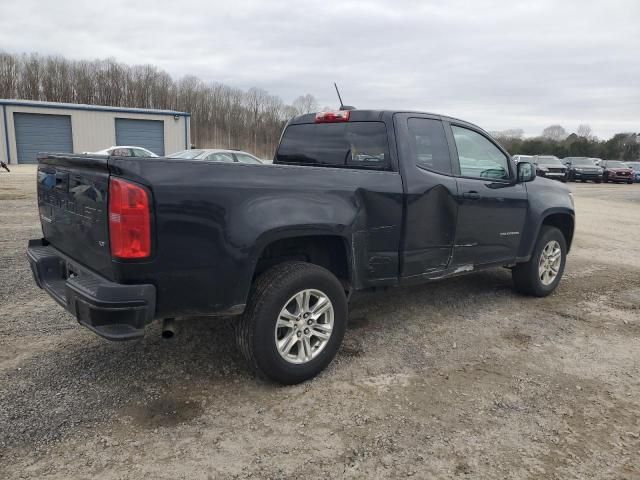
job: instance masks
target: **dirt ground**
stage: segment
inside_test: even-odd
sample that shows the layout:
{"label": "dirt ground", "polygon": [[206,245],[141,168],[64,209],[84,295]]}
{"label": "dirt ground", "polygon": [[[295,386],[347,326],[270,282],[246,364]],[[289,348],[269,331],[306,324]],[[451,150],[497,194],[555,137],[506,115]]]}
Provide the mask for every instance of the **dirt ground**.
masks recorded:
{"label": "dirt ground", "polygon": [[352,300],[349,329],[337,360],[315,380],[289,388],[262,382],[251,376],[234,347],[230,320],[183,319],[178,336],[169,342],[160,338],[158,325],[151,326],[145,339],[134,343],[108,343],[81,327],[33,283],[24,252],[27,240],[41,235],[35,205],[35,170],[25,166],[10,174],[0,173],[0,478],[65,479],[369,478],[640,478],[640,185],[571,184],[576,196],[577,231],[563,281],[555,294],[540,300],[513,294],[509,271],[500,269],[422,286],[361,295]]}

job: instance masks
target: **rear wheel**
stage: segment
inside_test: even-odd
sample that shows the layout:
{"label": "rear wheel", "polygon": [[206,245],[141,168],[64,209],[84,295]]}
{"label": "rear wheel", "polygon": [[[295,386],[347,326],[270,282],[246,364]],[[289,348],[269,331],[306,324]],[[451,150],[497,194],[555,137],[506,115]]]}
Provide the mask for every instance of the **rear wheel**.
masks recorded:
{"label": "rear wheel", "polygon": [[594,182],[598,184],[599,184],[603,181],[600,179],[595,179]]}
{"label": "rear wheel", "polygon": [[564,272],[567,248],[564,236],[559,229],[546,225],[542,228],[530,260],[525,263],[521,263],[512,269],[512,278],[516,290],[524,294],[542,297],[547,296],[555,290]]}
{"label": "rear wheel", "polygon": [[288,262],[273,267],[260,276],[253,287],[246,311],[236,324],[236,340],[241,352],[255,372],[274,381],[284,384],[300,383],[317,375],[331,362],[340,347],[346,327],[347,317],[347,300],[342,284],[331,272],[319,266],[303,262]]}

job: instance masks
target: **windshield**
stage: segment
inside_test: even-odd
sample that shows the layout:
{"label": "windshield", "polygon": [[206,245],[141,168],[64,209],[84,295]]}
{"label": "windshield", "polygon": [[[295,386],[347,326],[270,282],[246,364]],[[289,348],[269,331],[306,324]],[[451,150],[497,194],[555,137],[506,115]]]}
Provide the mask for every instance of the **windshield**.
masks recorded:
{"label": "windshield", "polygon": [[540,156],[536,158],[536,163],[540,164],[549,165],[562,165],[562,163],[557,157],[553,156]]}
{"label": "windshield", "polygon": [[170,155],[167,157],[171,158],[192,159],[201,154],[205,151],[201,149],[193,149],[191,150],[186,150],[177,152]]}
{"label": "windshield", "polygon": [[607,161],[606,163],[606,167],[609,168],[627,168],[629,167],[622,162],[620,161]]}
{"label": "windshield", "polygon": [[587,166],[595,166],[595,162],[591,159],[587,158],[576,158],[571,161],[572,165]]}

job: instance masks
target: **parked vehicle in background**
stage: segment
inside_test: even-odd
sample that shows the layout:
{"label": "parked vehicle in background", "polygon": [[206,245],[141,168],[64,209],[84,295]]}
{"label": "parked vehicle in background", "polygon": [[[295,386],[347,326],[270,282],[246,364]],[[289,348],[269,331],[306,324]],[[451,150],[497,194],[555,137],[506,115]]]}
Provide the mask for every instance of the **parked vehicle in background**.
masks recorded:
{"label": "parked vehicle in background", "polygon": [[568,168],[567,177],[568,181],[578,181],[585,182],[589,180],[593,181],[596,183],[601,183],[603,171],[600,167],[596,165],[594,159],[586,157],[567,157],[562,160]]}
{"label": "parked vehicle in background", "polygon": [[533,163],[536,168],[536,174],[540,176],[565,182],[567,181],[567,167],[562,163],[558,157],[549,155],[538,155],[533,157]]}
{"label": "parked vehicle in background", "polygon": [[132,146],[112,146],[112,147],[95,152],[92,154],[108,155],[112,156],[127,157],[135,157],[154,158],[159,156],[147,149],[142,147]]}
{"label": "parked vehicle in background", "polygon": [[533,163],[533,160],[534,156],[528,155],[514,155],[512,158],[513,160],[516,164],[520,162],[521,161],[526,161],[532,163]]}
{"label": "parked vehicle in background", "polygon": [[353,291],[427,282],[495,267],[510,267],[515,290],[541,298],[553,292],[561,279],[574,232],[574,199],[567,186],[536,176],[533,164],[522,161],[516,167],[507,152],[479,127],[457,119],[419,112],[351,110],[302,115],[289,120],[277,149],[273,167],[217,161],[150,159],[49,154],[38,157],[38,201],[43,237],[29,241],[28,256],[36,282],[89,329],[110,340],[140,339],[150,321],[162,318],[167,332],[174,316],[235,316],[237,345],[251,367],[260,374],[283,384],[297,383],[315,376],[332,361],[342,342],[348,319],[348,299]]}
{"label": "parked vehicle in background", "polygon": [[191,149],[177,152],[168,156],[168,158],[174,158],[198,160],[228,163],[261,164],[263,163],[260,159],[246,152],[237,150],[221,149]]}
{"label": "parked vehicle in background", "polygon": [[622,161],[618,160],[604,160],[600,163],[603,170],[603,178],[604,182],[623,182],[631,184],[635,179],[635,174],[633,170]]}
{"label": "parked vehicle in background", "polygon": [[602,161],[602,159],[598,158],[590,157],[594,162],[596,166],[600,166],[600,165]]}
{"label": "parked vehicle in background", "polygon": [[630,162],[626,162],[624,163],[630,167],[634,172],[635,173],[631,176],[634,178],[634,182],[639,183],[640,183],[640,161],[632,161]]}

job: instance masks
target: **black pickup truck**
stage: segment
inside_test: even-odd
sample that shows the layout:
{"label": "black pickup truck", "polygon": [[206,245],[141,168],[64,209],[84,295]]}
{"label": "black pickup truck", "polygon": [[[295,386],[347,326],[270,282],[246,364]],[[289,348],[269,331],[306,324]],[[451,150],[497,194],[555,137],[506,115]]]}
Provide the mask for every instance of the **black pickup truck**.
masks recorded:
{"label": "black pickup truck", "polygon": [[229,164],[179,159],[43,154],[38,159],[38,205],[44,238],[29,241],[28,256],[36,282],[89,329],[111,341],[141,337],[150,321],[185,316],[236,316],[236,337],[240,349],[256,372],[281,383],[296,383],[312,377],[328,365],[340,347],[347,321],[347,303],[352,291],[426,282],[493,267],[510,267],[516,290],[540,297],[552,293],[561,279],[574,231],[574,202],[566,185],[536,176],[531,162],[512,163],[509,154],[479,127],[457,119],[425,113],[397,111],[348,110],[304,115],[292,119],[285,128],[272,165]]}

